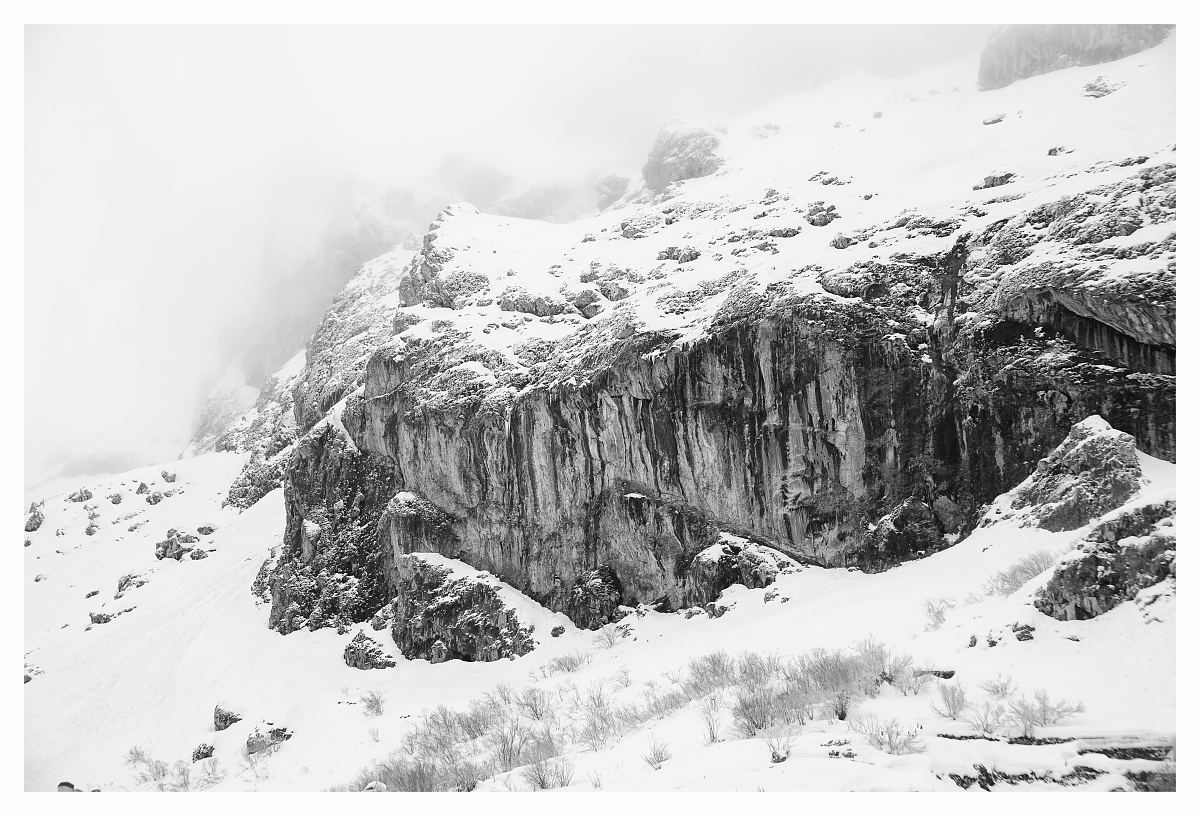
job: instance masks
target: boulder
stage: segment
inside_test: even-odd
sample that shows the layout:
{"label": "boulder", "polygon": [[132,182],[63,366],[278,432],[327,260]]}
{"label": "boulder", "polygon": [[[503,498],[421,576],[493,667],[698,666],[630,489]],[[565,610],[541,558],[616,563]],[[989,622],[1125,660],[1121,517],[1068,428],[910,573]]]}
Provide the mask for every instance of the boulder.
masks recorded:
{"label": "boulder", "polygon": [[151,505],[157,505],[163,498],[163,493],[155,491],[146,496],[146,502]]}
{"label": "boulder", "polygon": [[911,558],[931,554],[948,546],[942,535],[935,514],[929,505],[911,496],[880,519],[867,537],[867,543],[873,557],[868,566],[872,569],[886,568]]}
{"label": "boulder", "polygon": [[344,661],[348,666],[362,670],[391,668],[396,665],[395,660],[386,654],[379,643],[360,630],[344,650]]}
{"label": "boulder", "polygon": [[164,481],[168,483],[174,483],[176,480],[176,474],[163,469],[160,474]]}
{"label": "boulder", "polygon": [[123,494],[116,492],[111,494],[107,497],[110,502],[115,505],[120,505],[123,499]]}
{"label": "boulder", "polygon": [[595,630],[616,619],[616,614],[622,602],[622,591],[621,584],[614,570],[609,565],[604,565],[583,574],[572,583],[567,604],[567,614],[580,628]]}
{"label": "boulder", "polygon": [[210,535],[214,533],[216,529],[213,525],[202,525],[197,528],[197,532],[202,536],[206,536]]}
{"label": "boulder", "polygon": [[42,504],[38,503],[31,503],[24,527],[25,532],[33,532],[38,530],[44,521],[45,517],[41,509]]}
{"label": "boulder", "polygon": [[140,482],[135,492],[137,495],[141,495],[145,494],[149,492],[149,488],[145,482]]}
{"label": "boulder", "polygon": [[698,553],[688,567],[683,597],[685,606],[704,605],[717,599],[723,590],[735,584],[741,584],[750,588],[763,588],[772,584],[784,569],[799,567],[798,562],[774,549],[727,533],[721,533],[721,543],[714,544]]}
{"label": "boulder", "polygon": [[70,494],[66,498],[66,500],[72,502],[82,502],[90,500],[93,495],[87,488],[80,488],[80,489]]}
{"label": "boulder", "polygon": [[212,757],[214,752],[212,744],[202,743],[195,748],[192,753],[192,761],[195,762]]}
{"label": "boulder", "polygon": [[245,745],[247,754],[269,753],[274,751],[284,742],[292,738],[293,733],[284,726],[276,726],[269,722],[256,726],[248,736]]}
{"label": "boulder", "polygon": [[1074,425],[1065,440],[1038,464],[1033,474],[1010,493],[1012,509],[1024,512],[1027,524],[1058,532],[1075,529],[1125,503],[1138,491],[1142,474],[1133,437],[1126,433],[1115,430],[1101,417],[1094,415]]}
{"label": "boulder", "polygon": [[219,732],[224,730],[243,719],[242,715],[222,707],[219,703],[214,707],[213,722],[215,731]]}

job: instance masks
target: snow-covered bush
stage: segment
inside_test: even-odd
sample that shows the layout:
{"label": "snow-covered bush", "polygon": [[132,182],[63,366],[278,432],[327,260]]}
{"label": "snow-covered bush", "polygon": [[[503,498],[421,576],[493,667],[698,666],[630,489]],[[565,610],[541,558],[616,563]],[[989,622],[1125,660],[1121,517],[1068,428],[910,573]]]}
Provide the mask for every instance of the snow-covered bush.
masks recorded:
{"label": "snow-covered bush", "polygon": [[1023,697],[1015,698],[1010,701],[1010,712],[1015,723],[1021,730],[1023,736],[1032,737],[1036,728],[1055,725],[1084,712],[1084,706],[1077,701],[1060,700],[1053,703],[1045,690],[1040,689],[1034,693],[1032,701]]}
{"label": "snow-covered bush", "polygon": [[386,699],[382,694],[373,690],[368,692],[360,697],[360,702],[364,707],[364,713],[368,716],[380,716],[383,712],[383,705]]}
{"label": "snow-covered bush", "polygon": [[590,662],[591,655],[583,651],[578,651],[553,658],[542,666],[542,673],[545,678],[557,673],[572,673]]}
{"label": "snow-covered bush", "polygon": [[594,639],[594,643],[599,647],[608,649],[614,647],[623,637],[622,631],[615,625],[609,624],[598,630]]}
{"label": "snow-covered bush", "polygon": [[529,728],[517,717],[506,712],[498,718],[484,737],[484,745],[489,751],[493,770],[497,772],[506,772],[520,765],[530,736]]}
{"label": "snow-covered bush", "polygon": [[781,763],[789,757],[792,748],[793,740],[791,731],[786,728],[773,728],[760,735],[760,738],[770,752],[771,763]]}
{"label": "snow-covered bush", "polygon": [[965,691],[961,683],[957,682],[952,684],[946,683],[939,683],[938,691],[941,704],[931,702],[931,709],[938,715],[949,719],[956,720],[966,707],[966,696]]}
{"label": "snow-covered bush", "polygon": [[882,721],[873,716],[855,718],[849,725],[850,730],[866,738],[872,746],[889,754],[897,755],[918,753],[924,750],[924,745],[920,735],[920,726],[903,726],[895,719]]}
{"label": "snow-covered bush", "polygon": [[968,708],[964,720],[978,733],[985,736],[989,736],[1000,730],[1009,719],[1008,711],[1003,705],[987,701],[981,706]]}
{"label": "snow-covered bush", "polygon": [[945,598],[927,598],[924,602],[926,616],[927,618],[926,631],[933,631],[939,629],[945,621],[947,613],[950,609],[954,608],[955,604],[953,600]]}
{"label": "snow-covered bush", "polygon": [[776,724],[779,718],[779,708],[775,693],[770,686],[751,683],[743,683],[738,686],[734,693],[734,701],[730,709],[735,725],[744,736],[753,737],[760,731]]}
{"label": "snow-covered bush", "polygon": [[984,588],[988,594],[1009,596],[1032,579],[1053,566],[1057,563],[1057,558],[1049,552],[1043,550],[1031,554],[1022,558],[1008,568],[997,572],[989,579]]}
{"label": "snow-covered bush", "polygon": [[979,684],[979,688],[983,691],[990,697],[997,700],[1007,698],[1016,688],[1011,677],[997,674],[996,677],[984,681]]}

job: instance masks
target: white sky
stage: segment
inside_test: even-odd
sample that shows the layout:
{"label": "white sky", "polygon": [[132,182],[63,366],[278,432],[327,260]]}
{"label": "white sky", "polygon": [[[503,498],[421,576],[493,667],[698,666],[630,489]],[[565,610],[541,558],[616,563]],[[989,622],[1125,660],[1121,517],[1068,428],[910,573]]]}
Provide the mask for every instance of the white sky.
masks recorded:
{"label": "white sky", "polygon": [[26,29],[25,398],[26,484],[69,470],[118,469],[175,457],[187,439],[200,390],[220,365],[222,331],[240,314],[259,267],[268,230],[290,229],[300,237],[319,219],[334,179],[350,176],[386,184],[421,178],[448,153],[464,153],[530,181],[574,180],[609,169],[638,169],[660,124],[675,117],[720,121],[777,95],[803,89],[851,66],[900,72],[979,49],[986,27],[593,26],[583,27],[160,27],[31,27]]}

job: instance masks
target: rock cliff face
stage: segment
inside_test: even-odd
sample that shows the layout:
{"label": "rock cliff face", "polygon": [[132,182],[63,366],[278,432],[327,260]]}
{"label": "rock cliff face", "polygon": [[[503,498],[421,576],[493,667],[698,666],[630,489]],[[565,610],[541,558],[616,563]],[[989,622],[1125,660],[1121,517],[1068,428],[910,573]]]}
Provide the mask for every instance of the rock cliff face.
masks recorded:
{"label": "rock cliff face", "polygon": [[980,65],[978,82],[980,90],[1002,88],[1018,80],[1064,68],[1093,65],[1122,58],[1158,44],[1175,29],[1172,25],[1088,25],[1003,25],[993,36],[985,47]]}
{"label": "rock cliff face", "polygon": [[[660,139],[648,161],[647,184],[666,188],[579,224],[547,226],[452,206],[439,218],[398,280],[399,306],[384,308],[373,294],[346,301],[363,322],[337,321],[311,341],[305,394],[295,389],[300,438],[286,468],[288,522],[282,553],[270,572],[273,626],[282,631],[363,621],[396,598],[397,642],[412,654],[492,655],[491,648],[450,646],[447,630],[409,632],[401,622],[418,618],[429,593],[402,565],[415,553],[435,553],[486,571],[583,627],[594,628],[618,617],[622,605],[652,604],[664,609],[710,602],[731,580],[760,584],[792,562],[880,570],[951,545],[974,526],[990,500],[1025,480],[1081,419],[1100,414],[1114,429],[1113,456],[1137,459],[1133,446],[1164,459],[1174,459],[1174,168],[1172,147],[1153,141],[1142,156],[1119,152],[1110,159],[1049,157],[1039,141],[997,199],[995,190],[971,190],[980,174],[973,165],[930,194],[899,209],[843,172],[779,171],[780,156],[754,140],[765,166],[667,187],[676,180],[700,176],[689,157],[716,150],[705,136],[703,150]],[[1099,512],[1121,491],[1115,482],[1079,512]],[[843,232],[834,241],[814,212],[835,213]],[[715,560],[701,556],[733,538],[747,543]],[[765,190],[742,177],[776,182]]]}

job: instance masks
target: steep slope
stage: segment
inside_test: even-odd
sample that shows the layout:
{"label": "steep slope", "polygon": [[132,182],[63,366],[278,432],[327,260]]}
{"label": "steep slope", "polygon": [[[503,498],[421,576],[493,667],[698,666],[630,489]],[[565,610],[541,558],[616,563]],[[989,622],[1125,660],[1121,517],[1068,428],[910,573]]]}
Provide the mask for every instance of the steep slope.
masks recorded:
{"label": "steep slope", "polygon": [[[1156,457],[1174,458],[1174,256],[1173,39],[1104,70],[1121,88],[1102,97],[1088,94],[1089,70],[1063,70],[986,93],[972,90],[966,63],[889,83],[851,79],[777,104],[720,132],[674,127],[655,145],[646,186],[596,218],[559,226],[484,215],[469,205],[453,205],[438,218],[404,276],[392,331],[367,362],[361,388],[347,393],[328,423],[312,426],[288,472],[288,522],[283,553],[271,580],[275,620],[311,627],[349,624],[389,602],[398,589],[390,565],[407,552],[437,552],[490,572],[581,625],[600,626],[622,605],[682,606],[694,558],[727,533],[806,562],[880,570],[948,546],[970,529],[991,499],[1021,481],[1077,420],[1098,413]],[[369,595],[346,600],[306,589],[325,570],[354,574]],[[386,503],[401,490],[426,503],[421,515],[389,516]],[[679,176],[657,168],[679,157]]]}

